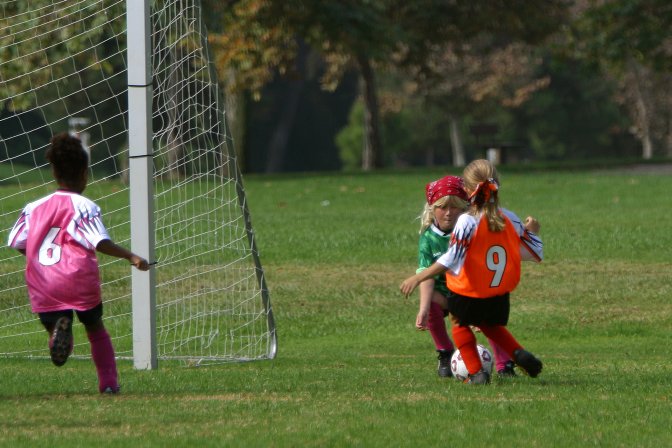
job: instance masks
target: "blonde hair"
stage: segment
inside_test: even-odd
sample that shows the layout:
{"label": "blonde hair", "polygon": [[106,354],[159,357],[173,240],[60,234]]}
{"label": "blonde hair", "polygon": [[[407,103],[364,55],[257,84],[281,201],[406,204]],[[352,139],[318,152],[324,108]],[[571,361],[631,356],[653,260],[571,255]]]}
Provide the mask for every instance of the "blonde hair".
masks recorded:
{"label": "blonde hair", "polygon": [[430,225],[434,223],[434,208],[453,207],[465,210],[468,208],[468,203],[459,197],[452,195],[448,195],[440,198],[430,205],[426,203],[421,215],[419,217],[421,224],[419,233],[422,234]]}
{"label": "blonde hair", "polygon": [[497,171],[494,165],[487,160],[483,159],[473,160],[464,170],[463,175],[464,186],[467,193],[474,196],[470,198],[471,208],[469,213],[476,216],[483,212],[487,220],[489,229],[496,232],[502,231],[505,226],[505,221],[498,211],[499,205],[498,190],[486,192],[488,186],[486,185],[476,193],[477,189],[481,183],[494,182],[499,186],[499,179]]}

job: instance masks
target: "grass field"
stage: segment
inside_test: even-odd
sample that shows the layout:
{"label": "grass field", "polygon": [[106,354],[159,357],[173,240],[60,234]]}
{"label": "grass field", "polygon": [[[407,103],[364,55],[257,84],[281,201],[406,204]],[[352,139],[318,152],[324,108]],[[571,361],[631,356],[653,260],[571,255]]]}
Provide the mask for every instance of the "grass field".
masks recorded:
{"label": "grass field", "polygon": [[115,398],[96,394],[94,367],[87,361],[73,360],[58,370],[47,361],[0,359],[0,446],[217,446],[413,446],[672,447],[672,349],[669,342],[672,325],[672,233],[670,227],[672,176],[621,171],[549,172],[509,172],[502,168],[502,204],[523,216],[533,214],[541,221],[546,260],[541,264],[525,264],[521,284],[513,295],[510,329],[519,340],[546,363],[540,378],[495,379],[488,387],[470,387],[436,376],[436,361],[429,333],[414,331],[417,295],[407,301],[397,292],[400,281],[415,271],[418,222],[425,182],[445,174],[440,171],[346,175],[316,175],[246,178],[246,188],[278,327],[279,353],[273,361],[190,368],[163,362],[157,371],[135,371],[129,362],[119,363],[123,393]]}

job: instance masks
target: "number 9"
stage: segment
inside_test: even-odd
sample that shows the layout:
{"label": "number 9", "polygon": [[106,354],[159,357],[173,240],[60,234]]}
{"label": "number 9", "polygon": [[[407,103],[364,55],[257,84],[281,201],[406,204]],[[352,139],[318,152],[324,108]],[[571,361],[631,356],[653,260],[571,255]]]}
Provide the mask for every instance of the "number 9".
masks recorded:
{"label": "number 9", "polygon": [[494,288],[499,286],[502,280],[506,266],[507,258],[506,250],[501,246],[493,246],[488,249],[486,256],[486,265],[489,270],[493,271],[494,275],[489,286]]}

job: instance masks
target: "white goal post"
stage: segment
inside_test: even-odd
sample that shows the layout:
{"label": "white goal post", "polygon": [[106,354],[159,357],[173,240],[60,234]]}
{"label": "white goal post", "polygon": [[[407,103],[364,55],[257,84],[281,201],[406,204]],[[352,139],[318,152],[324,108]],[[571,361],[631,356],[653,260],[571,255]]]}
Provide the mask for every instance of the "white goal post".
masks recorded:
{"label": "white goal post", "polygon": [[[103,219],[113,239],[149,260],[153,267],[147,273],[131,269],[123,261],[100,255],[105,322],[119,358],[132,359],[136,369],[156,369],[159,360],[180,360],[191,365],[275,358],[277,339],[270,298],[256,244],[240,170],[226,122],[222,93],[209,55],[199,0],[32,0],[28,2],[9,1],[0,6],[0,228],[6,236],[25,204],[55,189],[44,155],[51,135],[68,129],[86,141],[92,162],[86,194],[103,210]],[[0,257],[0,356],[48,358],[47,337],[29,306],[23,278],[23,257],[5,246]],[[75,326],[75,357],[90,357],[89,346],[80,324]]]}
{"label": "white goal post", "polygon": [[[131,228],[131,247],[134,252],[146,258],[154,266],[155,260],[153,185],[152,110],[152,72],[150,32],[151,26],[149,1],[127,0],[128,80],[129,152],[130,210]],[[137,369],[153,369],[157,367],[156,326],[155,268],[145,272],[132,270],[133,347],[134,365]]]}

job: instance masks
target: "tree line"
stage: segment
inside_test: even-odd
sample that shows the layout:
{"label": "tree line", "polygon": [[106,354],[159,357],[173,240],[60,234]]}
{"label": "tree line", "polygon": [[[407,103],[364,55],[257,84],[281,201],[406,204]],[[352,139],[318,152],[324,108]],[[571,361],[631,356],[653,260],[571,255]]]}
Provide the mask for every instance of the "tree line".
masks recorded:
{"label": "tree line", "polygon": [[[308,163],[299,169],[343,168],[368,170],[388,166],[447,164],[460,166],[494,146],[504,161],[555,160],[625,157],[647,159],[672,158],[672,4],[666,0],[454,0],[341,0],[200,0],[219,80],[225,90],[227,117],[244,170],[272,172],[287,170],[292,146],[301,146],[299,158]],[[49,88],[30,96],[19,93],[72,74],[73,63],[47,67],[45,60],[80,59],[76,63],[96,70],[76,73],[86,85],[88,76],[98,76],[90,85],[126,82],[113,74],[125,70],[123,56],[107,57],[119,49],[112,38],[123,39],[124,2],[108,5],[105,15],[93,13],[70,19],[67,14],[70,3],[35,0],[4,5],[0,19],[0,54],[2,62],[0,135],[17,122],[9,119],[38,100],[45,115],[66,115],[67,110],[86,110],[90,98],[71,96],[67,104],[50,95],[63,94]],[[66,36],[51,24],[73,19],[85,24],[86,34]],[[35,23],[33,30],[24,29],[13,18],[19,15]],[[45,121],[32,116],[23,121],[44,129]],[[38,30],[40,39],[25,38]],[[164,1],[154,0],[152,7],[160,8]],[[117,129],[100,131],[117,136]]]}
{"label": "tree line", "polygon": [[[450,163],[459,166],[473,153],[497,145],[510,160],[554,160],[623,157],[672,157],[672,91],[671,87],[672,4],[664,0],[550,0],[546,1],[490,0],[459,1],[419,0],[411,2],[392,0],[359,1],[245,0],[220,1],[204,0],[209,13],[210,42],[229,95],[238,97],[237,104],[262,102],[269,87],[280,78],[294,80],[286,84],[285,106],[267,146],[267,171],[275,171],[273,161],[286,145],[289,128],[295,126],[297,97],[307,79],[315,79],[325,91],[335,91],[349,74],[357,75],[356,93],[347,124],[336,136],[343,167],[369,169],[392,165]],[[235,128],[245,128],[245,115],[229,110]]]}

